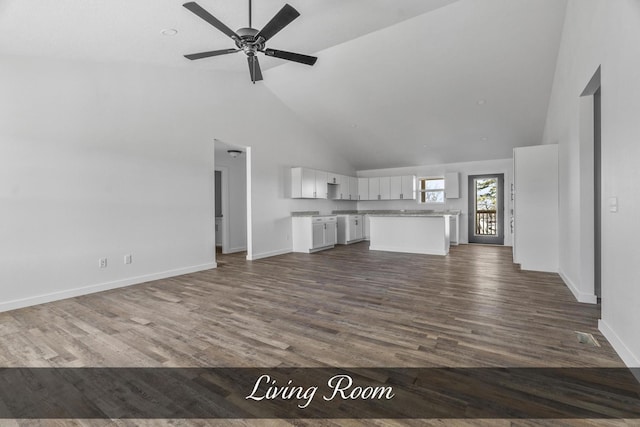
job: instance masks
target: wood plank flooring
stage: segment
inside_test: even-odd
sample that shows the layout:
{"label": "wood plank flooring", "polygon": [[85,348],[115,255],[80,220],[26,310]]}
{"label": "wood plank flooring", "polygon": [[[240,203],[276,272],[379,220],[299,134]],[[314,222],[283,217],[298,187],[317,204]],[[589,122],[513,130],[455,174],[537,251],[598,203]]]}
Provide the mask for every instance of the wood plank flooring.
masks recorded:
{"label": "wood plank flooring", "polygon": [[[510,248],[468,245],[454,246],[446,257],[368,251],[368,243],[360,243],[314,254],[289,254],[252,262],[245,261],[243,254],[220,255],[216,269],[7,312],[0,314],[0,366],[5,367],[482,367],[621,367],[625,366],[597,329],[599,306],[577,303],[557,274],[521,271],[512,261]],[[590,347],[577,341],[575,330],[593,334],[602,347]],[[523,421],[506,421],[495,424],[478,420],[479,425],[529,425]],[[148,421],[119,421],[120,425],[156,425]],[[389,425],[424,425],[417,421],[388,421]],[[178,425],[209,425],[207,421],[167,422]],[[374,425],[374,420],[350,420],[351,425]],[[253,421],[249,424],[276,425],[279,421]],[[67,423],[59,419],[52,425],[76,425],[80,420]],[[91,421],[88,425],[109,425],[109,422]],[[565,425],[583,425],[584,420],[576,420]],[[334,419],[326,425],[344,425]],[[472,425],[468,419],[459,425]]]}

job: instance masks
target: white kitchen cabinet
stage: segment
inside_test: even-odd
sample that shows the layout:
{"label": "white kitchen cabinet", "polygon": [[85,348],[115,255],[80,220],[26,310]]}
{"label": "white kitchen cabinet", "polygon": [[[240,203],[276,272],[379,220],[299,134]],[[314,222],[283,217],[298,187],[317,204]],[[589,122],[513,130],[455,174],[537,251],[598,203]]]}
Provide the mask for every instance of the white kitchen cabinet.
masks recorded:
{"label": "white kitchen cabinet", "polygon": [[379,200],[390,200],[391,198],[390,187],[390,183],[391,177],[380,177],[379,180],[379,196]]}
{"label": "white kitchen cabinet", "polygon": [[369,200],[380,200],[380,178],[376,177],[373,177],[368,179],[369,186],[368,199]]}
{"label": "white kitchen cabinet", "polygon": [[411,175],[404,176],[398,176],[390,177],[390,199],[394,200],[415,199],[415,176]]}
{"label": "white kitchen cabinet", "polygon": [[291,169],[291,198],[315,198],[315,170],[305,168],[297,167]]}
{"label": "white kitchen cabinet", "polygon": [[460,198],[459,191],[459,172],[450,172],[445,174],[445,197],[449,199],[456,198]]}
{"label": "white kitchen cabinet", "polygon": [[349,214],[345,215],[339,215],[337,219],[337,244],[348,244],[360,241],[364,239],[364,225],[362,215],[358,214]]}
{"label": "white kitchen cabinet", "polygon": [[369,179],[369,200],[391,200],[390,185],[391,177],[373,177]]}
{"label": "white kitchen cabinet", "polygon": [[339,184],[339,179],[340,175],[333,173],[327,173],[327,183],[330,184]]}
{"label": "white kitchen cabinet", "polygon": [[324,199],[328,199],[328,173],[323,171],[316,171],[316,175],[315,198]]}
{"label": "white kitchen cabinet", "polygon": [[292,232],[293,252],[297,252],[310,253],[331,248],[335,246],[337,239],[337,216],[332,215],[330,216],[308,216],[292,217]]}
{"label": "white kitchen cabinet", "polygon": [[337,241],[337,217],[333,217],[325,221],[324,232],[323,238],[320,248],[334,247]]}
{"label": "white kitchen cabinet", "polygon": [[416,193],[415,189],[416,181],[416,177],[413,175],[406,175],[401,177],[401,185],[402,191],[400,195],[400,199],[405,199],[416,200]]}
{"label": "white kitchen cabinet", "polygon": [[358,196],[359,192],[358,187],[359,179],[355,177],[349,177],[349,200],[358,200]]}
{"label": "white kitchen cabinet", "polygon": [[348,200],[349,198],[349,179],[350,177],[343,175],[339,175],[339,182],[337,190],[337,199],[342,200]]}
{"label": "white kitchen cabinet", "polygon": [[291,169],[291,198],[327,198],[328,185],[327,182],[328,176],[327,172],[307,168],[297,167]]}
{"label": "white kitchen cabinet", "polygon": [[324,242],[325,224],[321,222],[312,222],[312,241],[310,250],[315,250],[324,246]]}
{"label": "white kitchen cabinet", "polygon": [[394,177],[390,177],[390,198],[394,200],[399,199],[401,199],[402,189],[402,177],[400,176],[392,176]]}
{"label": "white kitchen cabinet", "polygon": [[358,183],[357,184],[358,195],[357,200],[370,200],[369,197],[369,178],[357,178]]}
{"label": "white kitchen cabinet", "polygon": [[558,191],[558,146],[554,144],[514,148],[514,221],[513,254],[514,262],[521,264],[522,270],[531,270],[551,272],[558,272],[559,244]]}

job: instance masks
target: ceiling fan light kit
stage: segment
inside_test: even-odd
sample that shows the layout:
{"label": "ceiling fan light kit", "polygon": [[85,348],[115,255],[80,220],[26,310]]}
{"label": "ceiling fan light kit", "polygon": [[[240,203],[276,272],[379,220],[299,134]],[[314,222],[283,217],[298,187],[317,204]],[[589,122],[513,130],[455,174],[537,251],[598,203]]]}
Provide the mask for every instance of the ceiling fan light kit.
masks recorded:
{"label": "ceiling fan light kit", "polygon": [[252,83],[263,80],[257,53],[262,53],[269,56],[313,66],[317,60],[317,57],[290,52],[266,48],[266,42],[300,15],[296,9],[287,4],[260,30],[252,28],[251,12],[252,8],[251,0],[249,0],[249,27],[240,28],[235,32],[220,21],[195,2],[190,2],[183,4],[184,7],[229,37],[235,42],[236,48],[231,48],[185,55],[186,59],[194,60],[244,51],[247,58]]}

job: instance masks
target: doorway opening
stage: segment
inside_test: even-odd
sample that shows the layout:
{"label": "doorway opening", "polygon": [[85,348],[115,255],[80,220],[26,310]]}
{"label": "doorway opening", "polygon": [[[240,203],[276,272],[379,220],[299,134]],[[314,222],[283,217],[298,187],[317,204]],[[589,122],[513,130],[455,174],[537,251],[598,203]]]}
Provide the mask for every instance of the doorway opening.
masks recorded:
{"label": "doorway opening", "polygon": [[215,170],[215,238],[216,254],[221,253],[222,251],[222,222],[224,218],[222,211],[223,204],[222,201],[222,170],[217,169],[219,170]]}
{"label": "doorway opening", "polygon": [[602,296],[601,269],[601,175],[601,89],[599,86],[594,95],[594,256],[595,260],[594,265],[594,288],[596,296],[600,301]]}
{"label": "doorway opening", "polygon": [[474,243],[504,245],[504,202],[503,198],[504,190],[504,174],[486,174],[484,175],[472,175],[468,177],[469,195],[469,234],[468,239],[469,243]]}
{"label": "doorway opening", "polygon": [[590,302],[600,302],[602,295],[601,262],[602,217],[601,136],[601,70],[599,66],[580,96],[580,135],[579,139],[580,167],[580,274],[581,288],[585,294],[589,295]]}
{"label": "doorway opening", "polygon": [[214,189],[215,193],[215,228],[216,260],[220,255],[247,252],[247,153],[247,148],[228,144],[216,139],[215,144],[214,165],[215,173],[214,177],[215,181]]}

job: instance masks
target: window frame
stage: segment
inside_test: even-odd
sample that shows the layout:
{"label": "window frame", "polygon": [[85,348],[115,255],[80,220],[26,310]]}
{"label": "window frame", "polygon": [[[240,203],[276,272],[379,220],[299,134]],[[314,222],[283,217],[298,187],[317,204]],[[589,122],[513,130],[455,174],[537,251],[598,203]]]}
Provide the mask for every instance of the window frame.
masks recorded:
{"label": "window frame", "polygon": [[[442,205],[446,203],[445,185],[446,185],[444,176],[425,176],[417,178],[417,191],[418,195],[417,200],[419,204],[435,204]],[[427,189],[426,181],[442,181],[442,188],[434,189]],[[427,195],[428,193],[441,194],[441,201],[428,200]],[[423,181],[425,184],[423,189],[422,187]],[[440,195],[436,198],[440,199]]]}

